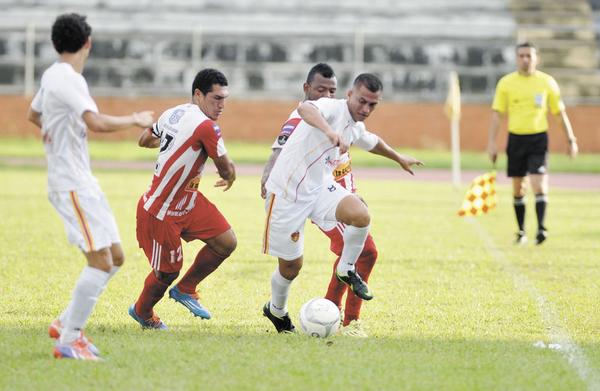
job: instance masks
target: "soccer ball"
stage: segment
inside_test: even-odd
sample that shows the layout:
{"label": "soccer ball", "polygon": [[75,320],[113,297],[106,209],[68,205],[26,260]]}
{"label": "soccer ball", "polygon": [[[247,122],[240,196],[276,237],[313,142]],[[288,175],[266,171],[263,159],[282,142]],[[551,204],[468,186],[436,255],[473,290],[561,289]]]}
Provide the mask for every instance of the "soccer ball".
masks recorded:
{"label": "soccer ball", "polygon": [[301,329],[307,335],[320,338],[325,338],[337,332],[340,324],[340,310],[334,303],[329,300],[322,298],[314,298],[305,303],[301,308],[299,316]]}

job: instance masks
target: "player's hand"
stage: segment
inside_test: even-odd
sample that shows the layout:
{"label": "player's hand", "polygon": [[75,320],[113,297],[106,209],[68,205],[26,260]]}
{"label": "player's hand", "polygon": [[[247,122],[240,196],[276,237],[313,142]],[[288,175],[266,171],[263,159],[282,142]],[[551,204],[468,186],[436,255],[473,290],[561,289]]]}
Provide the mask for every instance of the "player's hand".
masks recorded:
{"label": "player's hand", "polygon": [[568,153],[571,159],[575,158],[578,154],[578,150],[579,152],[578,146],[576,140],[571,140],[573,141],[569,141],[569,151]]}
{"label": "player's hand", "polygon": [[399,163],[404,170],[408,172],[412,175],[414,175],[414,173],[411,168],[413,166],[422,166],[425,164],[424,163],[410,156],[401,156]]}
{"label": "player's hand", "polygon": [[497,148],[495,144],[488,144],[487,151],[489,158],[493,164],[495,164],[497,160]]}
{"label": "player's hand", "polygon": [[235,178],[228,180],[224,179],[220,179],[215,183],[214,187],[224,187],[223,191],[226,191],[230,189],[232,185],[235,180]]}
{"label": "player's hand", "polygon": [[151,126],[154,122],[154,112],[152,111],[143,111],[141,112],[134,112],[133,114],[133,118],[136,126],[143,128],[147,128]]}
{"label": "player's hand", "polygon": [[267,191],[266,193],[265,183],[261,182],[261,197],[262,199],[266,199],[266,195]]}
{"label": "player's hand", "polygon": [[343,154],[347,152],[349,148],[349,145],[343,141],[340,135],[332,131],[326,134],[330,141],[334,146],[339,147],[340,151],[339,149],[340,154]]}

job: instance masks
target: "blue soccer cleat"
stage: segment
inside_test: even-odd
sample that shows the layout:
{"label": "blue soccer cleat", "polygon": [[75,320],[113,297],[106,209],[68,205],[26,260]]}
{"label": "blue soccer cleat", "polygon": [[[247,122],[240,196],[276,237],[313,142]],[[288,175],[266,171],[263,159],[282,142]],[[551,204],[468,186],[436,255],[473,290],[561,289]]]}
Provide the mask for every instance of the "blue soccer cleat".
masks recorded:
{"label": "blue soccer cleat", "polygon": [[141,319],[135,312],[135,303],[130,306],[128,311],[129,315],[141,325],[143,329],[151,329],[164,330],[168,330],[168,327],[162,321],[158,316],[154,315],[149,319],[145,320]]}
{"label": "blue soccer cleat", "polygon": [[169,297],[178,302],[187,308],[194,316],[199,317],[203,319],[210,319],[211,315],[209,311],[199,303],[197,294],[194,295],[181,292],[176,285],[169,290]]}

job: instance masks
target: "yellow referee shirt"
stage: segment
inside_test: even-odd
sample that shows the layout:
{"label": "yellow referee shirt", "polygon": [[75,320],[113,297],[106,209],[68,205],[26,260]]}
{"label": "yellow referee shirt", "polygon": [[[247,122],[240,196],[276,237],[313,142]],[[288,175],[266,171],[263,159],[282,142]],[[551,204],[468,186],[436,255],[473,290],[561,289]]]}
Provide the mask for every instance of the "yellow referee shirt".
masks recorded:
{"label": "yellow referee shirt", "polygon": [[510,133],[521,135],[541,133],[548,130],[547,112],[549,107],[553,114],[557,114],[565,108],[561,99],[558,85],[552,76],[537,70],[533,75],[524,76],[515,71],[502,77],[498,82],[492,108],[499,113],[508,114],[508,129]]}

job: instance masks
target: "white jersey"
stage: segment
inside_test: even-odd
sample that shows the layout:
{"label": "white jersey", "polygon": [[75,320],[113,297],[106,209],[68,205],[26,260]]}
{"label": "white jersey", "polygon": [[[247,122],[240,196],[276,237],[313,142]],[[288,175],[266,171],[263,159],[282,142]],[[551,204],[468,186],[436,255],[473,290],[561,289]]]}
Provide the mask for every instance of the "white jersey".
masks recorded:
{"label": "white jersey", "polygon": [[[349,152],[340,155],[339,164],[333,169],[332,174],[335,181],[353,193],[357,192],[351,165],[351,158]],[[271,146],[273,150],[283,148],[289,137],[294,131],[301,120],[301,118],[296,109],[294,110],[283,125],[278,136]],[[367,150],[371,150],[378,142],[379,138],[372,133],[365,131],[358,143],[362,142]]]}
{"label": "white jersey", "polygon": [[99,188],[97,181],[91,172],[87,141],[87,127],[81,115],[88,111],[98,113],[98,107],[90,95],[88,86],[83,76],[75,71],[70,64],[63,62],[56,62],[45,71],[42,76],[40,89],[35,96],[31,104],[32,110],[41,114],[42,127],[41,131],[46,152],[48,171],[48,191],[71,191],[89,188]]}
{"label": "white jersey", "polygon": [[[350,160],[347,154],[340,155],[338,147],[333,146],[325,134],[320,130],[313,127],[302,121],[295,110],[282,129],[282,132],[273,146],[277,144],[283,145],[282,150],[271,172],[266,184],[267,191],[293,202],[310,200],[316,198],[322,186],[332,179],[332,173],[341,165],[347,164],[348,169]],[[343,141],[349,145],[354,144],[367,151],[373,149],[378,141],[378,137],[366,130],[363,122],[355,122],[352,118],[348,108],[346,99],[338,99],[322,98],[316,101],[310,101],[321,113],[332,129],[340,135]]]}
{"label": "white jersey", "polygon": [[144,209],[158,219],[163,220],[165,216],[181,216],[187,213],[194,207],[201,173],[208,157],[214,159],[227,153],[219,126],[207,117],[196,104],[188,103],[171,108],[164,112],[152,128],[152,135],[161,140],[159,153],[151,186],[144,196]]}

